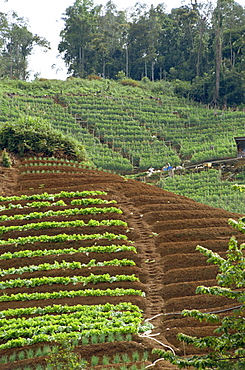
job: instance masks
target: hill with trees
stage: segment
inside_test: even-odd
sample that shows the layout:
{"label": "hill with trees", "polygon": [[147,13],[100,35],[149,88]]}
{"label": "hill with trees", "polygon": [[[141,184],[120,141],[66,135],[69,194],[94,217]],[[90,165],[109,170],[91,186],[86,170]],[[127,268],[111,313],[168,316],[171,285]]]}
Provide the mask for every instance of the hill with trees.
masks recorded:
{"label": "hill with trees", "polygon": [[243,41],[245,10],[238,2],[227,0],[218,0],[215,5],[208,1],[192,0],[190,4],[173,9],[167,14],[163,3],[154,6],[138,3],[127,11],[120,11],[112,1],[108,1],[105,6],[97,5],[91,0],[75,0],[74,5],[67,8],[64,16],[65,26],[60,35],[62,39],[59,45],[59,50],[68,67],[68,71],[74,77],[85,77],[90,74],[98,74],[104,77],[115,79],[119,72],[123,71],[126,77],[130,77],[138,81],[147,76],[152,81],[158,80],[177,81],[179,91],[182,95],[189,96],[197,101],[219,105],[239,105],[244,103],[244,67],[243,56],[244,50]]}
{"label": "hill with trees", "polygon": [[[245,12],[244,7],[234,0],[201,1],[192,0],[187,4],[167,12],[163,2],[156,5],[148,5],[138,2],[130,8],[120,11],[112,1],[108,1],[105,6],[95,4],[93,0],[75,0],[74,4],[65,9],[62,17],[64,21],[64,27],[60,32],[61,41],[58,46],[58,52],[65,62],[70,76],[84,78],[91,74],[101,76],[105,78],[114,79],[123,74],[127,77],[138,81],[145,77],[153,81],[165,80],[174,83],[176,90],[180,96],[189,97],[196,101],[217,106],[238,106],[244,104],[244,42],[243,38],[244,30]],[[0,77],[12,77],[26,80],[29,74],[28,67],[28,58],[31,54],[35,45],[42,47],[46,50],[50,47],[49,43],[46,39],[30,32],[28,23],[14,12],[10,14],[1,13],[0,24],[0,56],[1,62]]]}

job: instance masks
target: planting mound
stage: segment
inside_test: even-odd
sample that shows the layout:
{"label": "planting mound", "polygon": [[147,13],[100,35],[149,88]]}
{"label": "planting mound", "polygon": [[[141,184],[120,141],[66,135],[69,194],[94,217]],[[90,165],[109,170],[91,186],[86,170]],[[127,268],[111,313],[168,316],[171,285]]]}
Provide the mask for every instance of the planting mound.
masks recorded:
{"label": "planting mound", "polygon": [[[37,158],[22,159],[11,172],[19,171],[18,176],[8,175],[12,180],[9,186],[7,181],[2,188],[1,211],[0,268],[2,273],[0,307],[4,319],[0,343],[2,362],[1,369],[15,369],[27,366],[45,366],[45,361],[55,343],[68,338],[77,338],[76,351],[95,368],[109,368],[121,365],[143,367],[156,359],[151,355],[151,349],[161,345],[136,333],[143,319],[150,319],[154,326],[153,333],[159,333],[157,340],[170,347],[180,355],[199,353],[195,348],[184,347],[175,339],[178,332],[194,335],[209,335],[214,328],[189,318],[182,318],[179,313],[184,309],[199,309],[206,312],[219,310],[234,305],[229,299],[195,295],[197,285],[215,285],[216,267],[207,264],[205,259],[195,248],[198,244],[220,253],[224,253],[231,235],[235,235],[239,241],[241,236],[226,223],[230,217],[237,219],[239,215],[197,203],[192,200],[134,180],[127,180],[117,175],[83,167],[76,163],[53,159],[41,159]],[[162,360],[154,367],[161,369],[176,369]],[[12,332],[6,329],[12,324]],[[100,322],[100,327],[96,326],[94,322]]]}

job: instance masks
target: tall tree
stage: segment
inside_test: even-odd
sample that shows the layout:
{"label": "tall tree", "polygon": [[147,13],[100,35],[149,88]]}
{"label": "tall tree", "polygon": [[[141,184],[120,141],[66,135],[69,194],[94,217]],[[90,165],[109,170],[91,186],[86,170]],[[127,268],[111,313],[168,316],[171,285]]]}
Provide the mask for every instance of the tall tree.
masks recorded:
{"label": "tall tree", "polygon": [[13,12],[9,21],[6,15],[1,14],[0,26],[1,52],[0,56],[1,66],[0,72],[2,76],[12,77],[25,80],[28,76],[28,58],[31,54],[34,46],[37,45],[42,47],[46,50],[50,48],[49,42],[44,38],[30,32],[28,28],[27,24],[24,18],[20,17],[14,12]]}
{"label": "tall tree", "polygon": [[100,10],[100,6],[94,6],[93,0],[76,0],[73,6],[67,8],[63,19],[65,22],[65,27],[60,34],[62,41],[59,43],[58,48],[59,52],[63,54],[63,58],[68,68],[68,72],[77,77],[84,77],[89,70],[89,53],[91,52],[90,47],[91,38],[98,18],[98,14]]}
{"label": "tall tree", "polygon": [[[201,24],[199,11],[195,7],[181,6],[181,7],[173,9],[169,15],[163,19],[161,34],[159,41],[159,51],[162,56],[164,56],[165,62],[165,69],[168,73],[171,70],[175,78],[186,80],[191,80],[196,76],[197,67],[200,71],[200,60],[198,67],[197,56],[199,51],[199,60],[203,56],[202,47],[204,39],[204,35],[199,38],[201,26]],[[199,45],[201,39],[201,46]]]}
{"label": "tall tree", "polygon": [[97,27],[91,38],[91,47],[96,51],[95,58],[98,62],[97,69],[97,73],[101,73],[105,77],[115,78],[115,76],[120,69],[125,69],[125,64],[122,60],[122,56],[124,52],[123,47],[125,43],[127,32],[127,27],[126,12],[122,11],[118,11],[115,4],[110,0],[106,4],[102,10],[100,15],[98,19]]}
{"label": "tall tree", "polygon": [[153,80],[155,79],[155,66],[156,66],[159,54],[159,40],[162,24],[162,19],[164,16],[164,6],[160,4],[154,8],[153,4],[149,9],[145,4],[136,3],[132,13],[129,31],[129,49],[132,56],[133,54],[132,65],[132,77],[139,79],[144,76],[149,77]]}
{"label": "tall tree", "polygon": [[215,33],[215,39],[214,43],[215,47],[215,83],[213,97],[213,102],[216,106],[217,105],[219,101],[220,79],[221,70],[222,64],[222,48],[223,26],[223,21],[222,6],[221,4],[222,0],[217,0],[217,5],[215,11],[214,9],[213,18],[213,25]]}
{"label": "tall tree", "polygon": [[208,48],[210,39],[210,29],[209,25],[210,21],[210,15],[212,12],[212,3],[208,1],[204,3],[197,3],[197,0],[194,1],[196,2],[192,2],[193,11],[196,12],[197,16],[196,31],[194,37],[194,52],[196,63],[196,77],[201,76],[208,71],[210,67],[209,56]]}
{"label": "tall tree", "polygon": [[223,4],[223,47],[222,51],[224,60],[223,61],[225,71],[227,69],[231,70],[238,66],[239,69],[239,63],[241,63],[243,57],[242,48],[244,42],[245,20],[245,9],[240,5],[233,0],[226,0]]}

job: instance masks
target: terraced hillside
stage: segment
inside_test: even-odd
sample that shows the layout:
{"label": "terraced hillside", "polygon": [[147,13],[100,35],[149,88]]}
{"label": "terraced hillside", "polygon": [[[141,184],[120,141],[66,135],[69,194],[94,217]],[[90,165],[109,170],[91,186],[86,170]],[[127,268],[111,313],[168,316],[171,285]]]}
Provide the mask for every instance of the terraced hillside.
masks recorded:
{"label": "terraced hillside", "polygon": [[[76,350],[92,368],[101,369],[117,368],[123,365],[125,369],[142,368],[156,360],[151,354],[151,349],[161,345],[137,332],[140,326],[146,318],[154,325],[153,333],[160,333],[157,339],[182,355],[194,353],[194,348],[184,348],[176,339],[176,333],[207,334],[212,328],[188,318],[181,318],[179,312],[187,307],[210,311],[231,307],[233,303],[228,300],[195,295],[195,287],[201,284],[210,285],[215,284],[216,268],[207,265],[205,260],[194,248],[199,244],[221,253],[226,250],[229,237],[237,233],[226,224],[229,217],[238,218],[238,215],[197,203],[192,200],[134,180],[126,180],[121,176],[79,166],[78,164],[53,158],[41,160],[36,157],[16,162],[15,167],[5,173],[0,200],[1,240],[0,269],[1,277],[0,314],[2,318],[0,333],[0,355],[1,369],[45,369],[45,359],[56,342],[72,338],[77,340]],[[154,367],[160,369],[174,369],[174,367],[161,361]]]}
{"label": "terraced hillside", "polygon": [[[243,201],[242,196],[232,194],[230,182],[244,182],[245,175],[243,165],[231,171],[222,165],[208,181],[205,173],[204,179],[202,173],[189,173],[188,166],[192,165],[195,172],[195,164],[200,161],[209,161],[215,158],[236,157],[237,153],[234,136],[244,136],[244,111],[239,111],[210,109],[206,107],[178,97],[165,87],[165,83],[146,85],[141,83],[140,87],[124,86],[120,82],[107,80],[69,79],[67,81],[49,80],[28,82],[3,80],[0,84],[0,128],[9,122],[26,122],[30,119],[49,123],[55,128],[79,141],[86,149],[89,159],[96,167],[131,176],[156,184],[160,187],[192,198],[198,201],[234,212],[240,212],[240,206]],[[168,162],[176,169],[181,164],[181,173],[175,172],[175,178],[168,176],[168,170],[162,174],[161,170]],[[151,166],[159,171],[149,178],[146,172]],[[188,184],[188,175],[194,188],[193,192]]]}

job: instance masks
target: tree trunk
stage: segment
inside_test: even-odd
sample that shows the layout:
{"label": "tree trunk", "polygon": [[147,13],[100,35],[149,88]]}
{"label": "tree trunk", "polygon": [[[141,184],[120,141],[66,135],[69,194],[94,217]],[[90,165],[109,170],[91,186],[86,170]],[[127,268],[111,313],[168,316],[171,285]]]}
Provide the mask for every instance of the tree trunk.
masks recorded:
{"label": "tree trunk", "polygon": [[218,0],[217,5],[217,18],[216,22],[215,39],[215,85],[213,98],[213,102],[216,106],[217,105],[219,98],[220,82],[220,78],[222,59],[222,21],[221,17],[220,0]]}
{"label": "tree trunk", "polygon": [[145,59],[145,77],[147,77],[147,63]]}
{"label": "tree trunk", "polygon": [[102,70],[103,68],[102,75],[104,79],[105,77],[105,65],[106,65],[105,61],[105,57],[103,55],[103,65]]}
{"label": "tree trunk", "polygon": [[153,61],[151,65],[151,73],[152,81],[154,81],[154,70],[155,62]]}
{"label": "tree trunk", "polygon": [[128,51],[128,47],[127,44],[125,49],[126,55],[126,76],[128,79],[129,75],[129,64]]}

